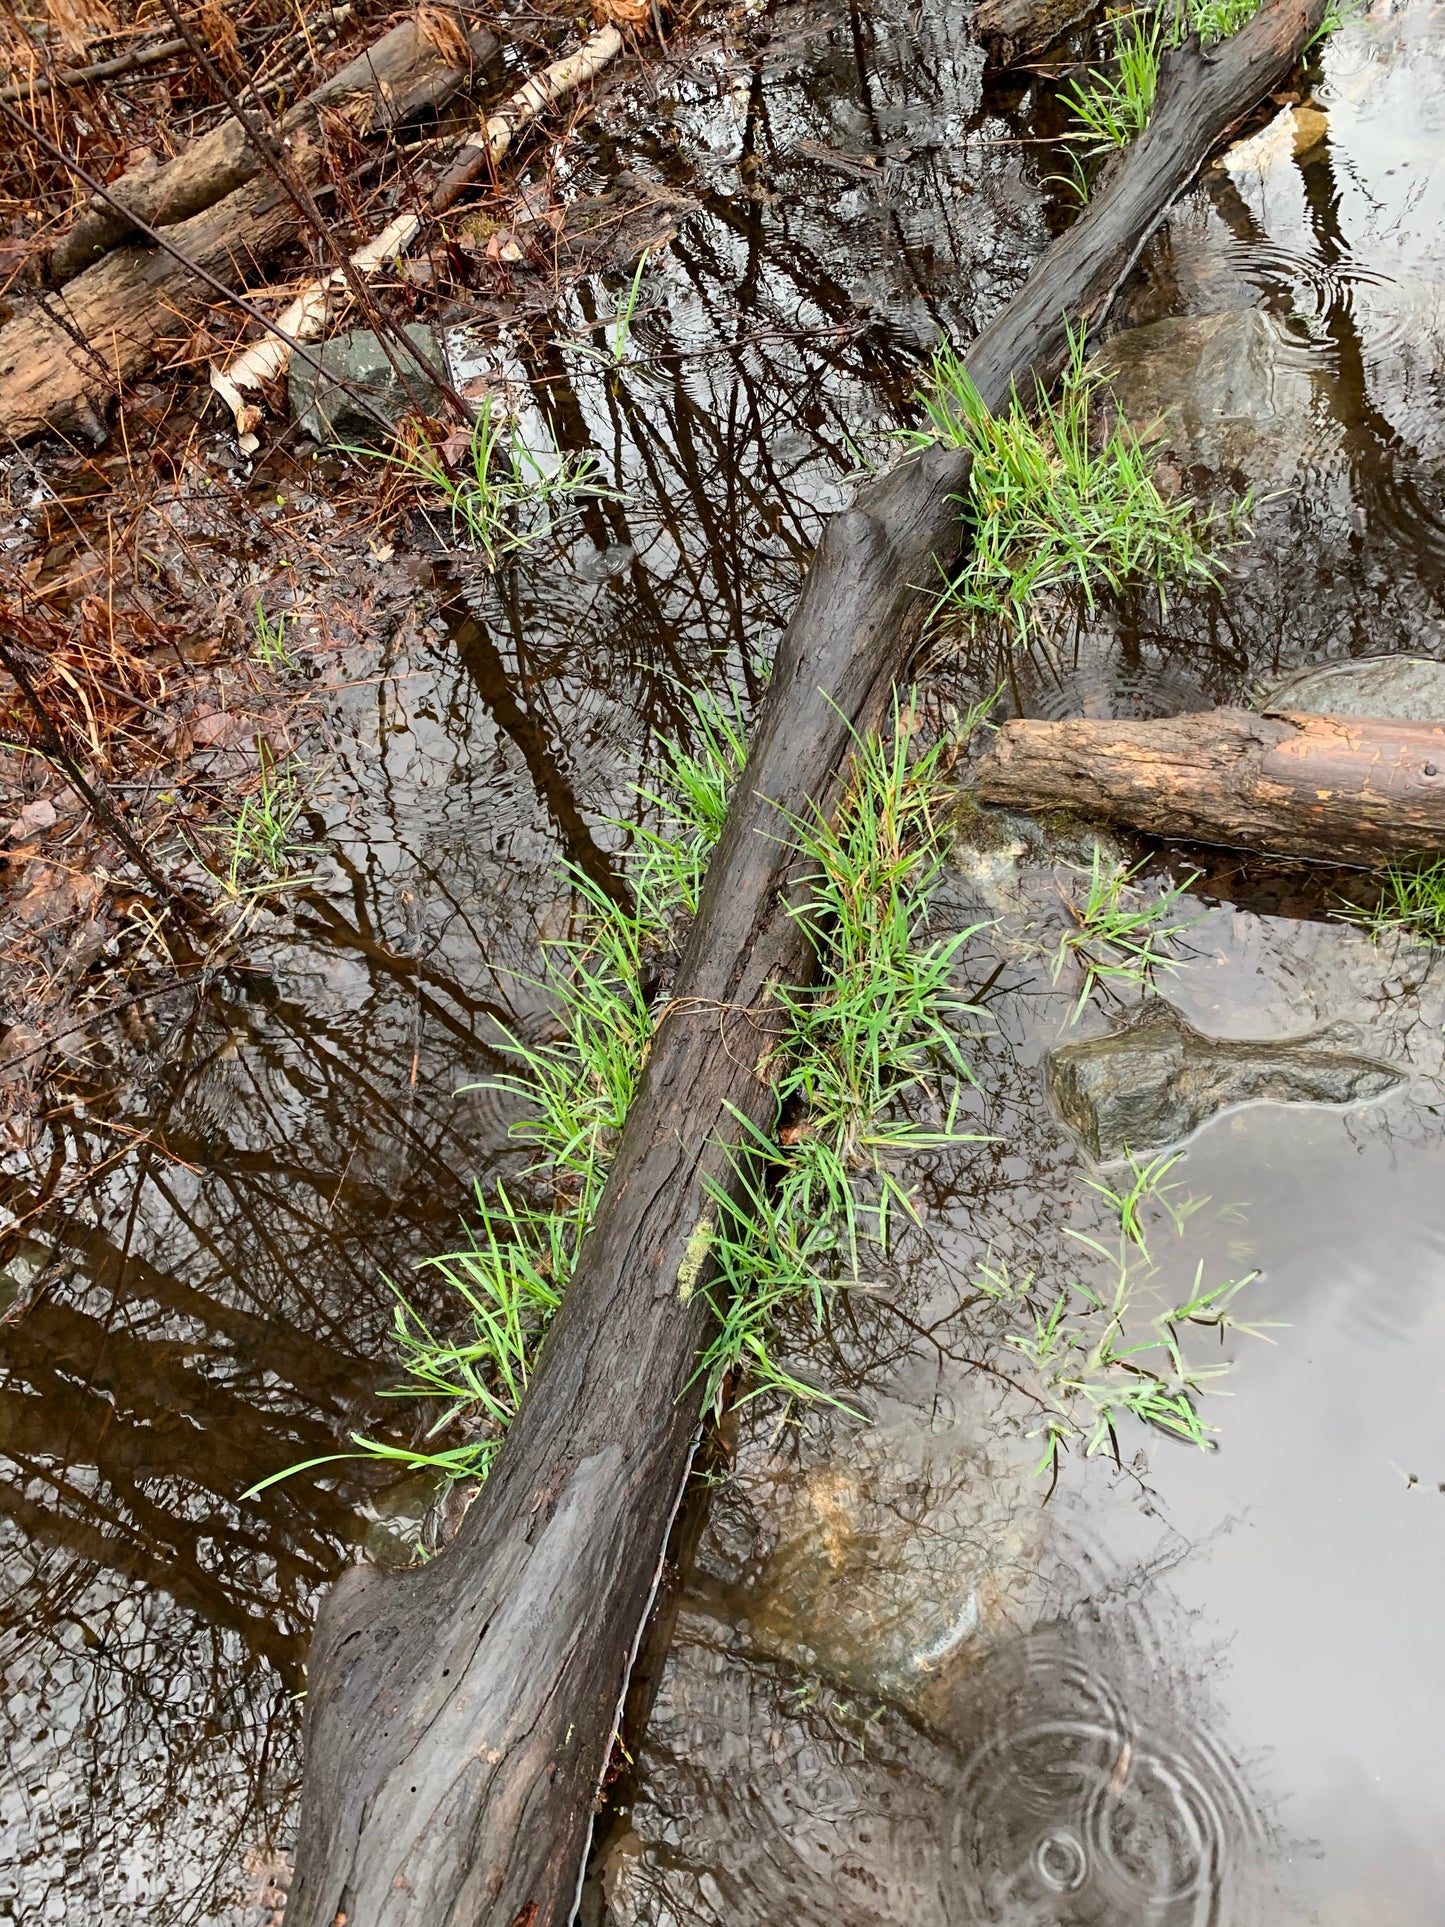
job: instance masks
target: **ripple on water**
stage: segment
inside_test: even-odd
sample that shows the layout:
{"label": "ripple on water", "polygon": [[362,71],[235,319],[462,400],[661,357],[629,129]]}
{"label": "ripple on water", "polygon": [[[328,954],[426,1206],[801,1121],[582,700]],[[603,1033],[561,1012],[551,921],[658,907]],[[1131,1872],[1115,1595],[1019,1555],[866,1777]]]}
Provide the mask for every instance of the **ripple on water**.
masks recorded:
{"label": "ripple on water", "polygon": [[1133,1706],[1057,1633],[1045,1632],[1019,1643],[980,1683],[981,1736],[969,1757],[959,1785],[950,1849],[952,1919],[1019,1927],[1068,1922],[1070,1927],[1118,1927],[1119,1923],[1158,1923],[1160,1927],[1202,1927],[1223,1917],[1232,1864],[1256,1831],[1238,1771],[1201,1731],[1171,1732]]}

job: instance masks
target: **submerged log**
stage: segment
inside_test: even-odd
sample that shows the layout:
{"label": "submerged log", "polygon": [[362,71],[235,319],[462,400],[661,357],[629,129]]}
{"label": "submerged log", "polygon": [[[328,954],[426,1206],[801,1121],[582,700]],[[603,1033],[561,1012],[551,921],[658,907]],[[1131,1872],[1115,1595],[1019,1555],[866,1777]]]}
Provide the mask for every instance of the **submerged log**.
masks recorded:
{"label": "submerged log", "polygon": [[[287,1927],[444,1927],[561,1927],[570,1919],[621,1701],[687,1471],[701,1413],[695,1362],[709,1328],[710,1181],[729,1184],[738,1113],[766,1124],[774,1111],[770,986],[806,976],[808,953],[787,906],[791,858],[779,838],[780,810],[832,803],[852,730],[876,726],[909,656],[934,555],[955,556],[967,458],[935,448],[862,489],[855,507],[828,524],[782,644],[749,759],[708,873],[705,895],[592,1231],[500,1460],[446,1553],[415,1573],[352,1568],[320,1611],[308,1692],[306,1783]],[[1208,60],[1190,52],[1169,63],[1149,130],[968,356],[985,402],[1002,406],[1014,380],[1051,379],[1063,361],[1068,321],[1097,318],[1172,199],[1239,115],[1284,77],[1321,11],[1321,0],[1279,0]]]}
{"label": "submerged log", "polygon": [[1016,721],[1005,724],[975,772],[975,792],[982,800],[1030,810],[1063,808],[1160,836],[1330,862],[1371,866],[1445,852],[1445,725],[1365,718],[1255,713],[1225,709],[1150,721],[1075,719],[1058,722]]}
{"label": "submerged log", "polygon": [[[234,290],[259,277],[268,258],[295,238],[302,220],[296,204],[249,146],[239,125],[231,121],[134,189],[129,205],[143,220],[163,189],[164,238],[185,260],[156,245],[115,246],[64,286],[25,306],[0,329],[0,431],[17,441],[47,430],[103,437],[105,409],[121,385],[150,369],[167,343],[180,347],[217,297],[208,275]],[[388,124],[443,104],[465,85],[472,69],[450,63],[408,23],[388,34],[341,74],[354,76],[333,99],[337,112],[353,102],[358,126]],[[314,117],[297,125],[286,147],[286,165],[299,180],[312,186],[323,174],[327,143]],[[488,29],[477,28],[468,41],[473,62],[486,60],[497,44]],[[171,174],[188,155],[201,171]],[[184,219],[174,219],[178,207],[200,205]],[[241,184],[225,188],[238,173]]]}
{"label": "submerged log", "polygon": [[986,65],[1005,68],[1035,58],[1093,11],[1097,0],[980,0],[972,21],[973,38],[985,49]]}

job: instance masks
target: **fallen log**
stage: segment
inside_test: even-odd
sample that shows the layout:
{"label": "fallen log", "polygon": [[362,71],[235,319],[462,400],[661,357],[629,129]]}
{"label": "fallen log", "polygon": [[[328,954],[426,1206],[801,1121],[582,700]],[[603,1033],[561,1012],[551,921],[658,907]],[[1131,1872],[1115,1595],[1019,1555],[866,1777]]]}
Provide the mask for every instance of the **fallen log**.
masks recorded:
{"label": "fallen log", "polygon": [[[42,294],[0,328],[0,430],[17,441],[50,430],[104,438],[106,407],[121,385],[150,369],[167,342],[180,346],[214,300],[217,286],[233,290],[260,276],[267,259],[296,237],[302,218],[297,204],[245,143],[243,130],[232,121],[223,152],[244,147],[243,183],[187,218],[161,228],[166,245],[117,246],[58,291]],[[451,64],[409,23],[384,37],[353,69],[367,62],[368,92],[351,94],[363,119],[388,124],[443,103],[466,84],[471,69]],[[288,169],[308,187],[322,176],[327,148],[322,130],[298,126],[285,149]],[[471,58],[479,64],[496,47],[492,34],[479,27],[470,37]],[[218,159],[210,184],[226,177]]]}
{"label": "fallen log", "polygon": [[1006,68],[1035,58],[1093,11],[1097,0],[980,0],[972,21],[973,38],[984,48],[987,66]]}
{"label": "fallen log", "polygon": [[1225,709],[1150,721],[1068,720],[1058,722],[1014,721],[1004,725],[974,772],[974,791],[981,800],[1031,811],[1062,808],[1159,836],[1334,863],[1374,866],[1445,852],[1445,720],[1430,724],[1344,716],[1269,714]]}
{"label": "fallen log", "polygon": [[[956,556],[966,457],[934,447],[871,484],[826,529],[780,649],[750,755],[709,870],[703,900],[581,1260],[499,1462],[445,1554],[412,1574],[356,1566],[339,1581],[319,1614],[307,1702],[307,1767],[288,1926],[564,1927],[574,1909],[590,1828],[629,1672],[699,1428],[701,1391],[693,1374],[709,1325],[710,1182],[729,1184],[738,1114],[766,1127],[773,1118],[770,986],[806,978],[807,948],[785,906],[792,879],[778,812],[832,804],[852,731],[876,726],[917,635],[935,555]],[[1168,63],[1150,128],[967,357],[986,404],[1002,407],[1014,380],[1053,379],[1067,350],[1067,324],[1098,318],[1147,237],[1228,126],[1286,74],[1322,10],[1321,0],[1279,0],[1208,60],[1190,50]]]}
{"label": "fallen log", "polygon": [[[52,249],[49,272],[54,283],[65,283],[135,236],[136,228],[114,201],[151,228],[178,226],[262,175],[267,163],[239,122],[230,116],[165,162],[148,161],[131,168],[108,185],[109,200],[93,196]],[[319,85],[282,116],[276,131],[287,151],[294,141],[314,149],[324,113],[340,113],[358,136],[393,127],[446,103],[473,69],[489,61],[499,45],[490,31],[482,27],[466,37],[467,63],[447,58],[412,20],[395,27]]]}

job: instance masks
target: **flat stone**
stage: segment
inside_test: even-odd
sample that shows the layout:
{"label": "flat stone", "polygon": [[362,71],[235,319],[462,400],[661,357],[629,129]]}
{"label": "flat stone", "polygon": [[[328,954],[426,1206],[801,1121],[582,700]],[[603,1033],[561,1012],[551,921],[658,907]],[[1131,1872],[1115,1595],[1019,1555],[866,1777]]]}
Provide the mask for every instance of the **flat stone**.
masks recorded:
{"label": "flat stone", "polygon": [[1308,349],[1291,340],[1272,317],[1256,310],[1230,310],[1218,313],[1165,319],[1118,334],[1103,345],[1099,361],[1112,378],[1114,402],[1137,433],[1158,432],[1165,447],[1182,462],[1221,471],[1235,469],[1260,482],[1292,477],[1317,435]]}
{"label": "flat stone", "polygon": [[353,330],[330,339],[319,348],[320,369],[296,357],[287,380],[291,415],[304,434],[320,444],[381,446],[386,439],[379,423],[351,390],[369,396],[391,424],[409,414],[438,412],[441,390],[416,357],[421,356],[445,372],[448,365],[444,346],[433,329],[414,322],[403,331],[416,352],[408,355],[394,338],[387,346],[407,373],[403,381],[377,334],[369,330]]}
{"label": "flat stone", "polygon": [[1166,1007],[1124,1030],[1105,1037],[1057,1046],[1048,1057],[1048,1083],[1055,1110],[1093,1156],[1103,1162],[1151,1152],[1182,1142],[1218,1113],[1238,1104],[1260,1101],[1344,1105],[1382,1096],[1403,1082],[1403,1074],[1389,1065],[1338,1049],[1325,1038],[1279,1041],[1210,1039]]}
{"label": "flat stone", "polygon": [[1270,692],[1264,712],[1364,716],[1420,722],[1445,722],[1445,663],[1421,657],[1393,655],[1301,668]]}

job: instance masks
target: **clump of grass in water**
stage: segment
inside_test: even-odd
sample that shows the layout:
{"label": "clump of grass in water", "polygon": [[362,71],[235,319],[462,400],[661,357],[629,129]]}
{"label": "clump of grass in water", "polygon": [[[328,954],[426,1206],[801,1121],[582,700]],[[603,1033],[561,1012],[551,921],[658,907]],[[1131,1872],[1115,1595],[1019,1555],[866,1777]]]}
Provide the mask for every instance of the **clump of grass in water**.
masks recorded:
{"label": "clump of grass in water", "polygon": [[1084,334],[1073,332],[1057,400],[1038,384],[1032,416],[1015,393],[1005,413],[990,413],[961,358],[948,345],[935,352],[928,379],[917,396],[929,425],[909,438],[919,445],[941,440],[973,455],[967,495],[961,502],[972,540],[962,573],[946,581],[934,613],[955,612],[974,628],[996,621],[1018,642],[1032,633],[1040,597],[1073,589],[1092,611],[1099,593],[1153,582],[1162,601],[1171,582],[1215,580],[1223,567],[1212,550],[1231,535],[1252,504],[1249,496],[1234,507],[1222,531],[1213,515],[1199,515],[1190,499],[1166,500],[1153,477],[1152,446],[1118,420],[1098,434],[1090,427],[1104,379],[1086,360]]}
{"label": "clump of grass in water", "polygon": [[271,671],[295,673],[299,669],[299,665],[286,640],[288,624],[295,619],[283,610],[274,618],[267,618],[262,602],[257,600],[255,612],[255,638],[254,657]]}
{"label": "clump of grass in water", "polygon": [[597,480],[598,466],[594,457],[560,457],[555,468],[548,468],[517,434],[505,410],[489,396],[482,399],[475,420],[461,448],[453,455],[448,444],[437,444],[415,423],[400,436],[394,453],[354,447],[345,452],[383,461],[446,504],[453,536],[481,550],[492,567],[496,567],[557,529],[580,498],[612,496],[613,492]]}
{"label": "clump of grass in water", "polygon": [[[857,1275],[863,1243],[886,1244],[892,1220],[912,1207],[885,1156],[956,1139],[951,1112],[939,1132],[880,1114],[922,1083],[934,1064],[966,1074],[947,1020],[964,1008],[948,989],[949,970],[969,931],[939,942],[922,942],[928,889],[943,862],[942,745],[911,759],[909,719],[901,713],[892,743],[858,743],[849,793],[832,824],[820,817],[790,827],[817,870],[800,909],[827,973],[818,990],[784,992],[785,1044],[797,1057],[779,1087],[779,1104],[797,1115],[781,1147],[766,1133],[750,1134],[748,1193],[740,1207],[719,1200],[715,1249],[733,1297],[699,1366],[715,1397],[728,1374],[747,1366],[756,1382],[804,1398],[820,1396],[777,1364],[769,1344],[776,1315],[802,1301],[822,1316],[829,1290]],[[455,1477],[486,1477],[521,1400],[541,1339],[570,1279],[639,1078],[654,1020],[642,986],[646,961],[696,909],[703,875],[746,755],[740,711],[700,699],[694,751],[666,744],[660,783],[639,798],[668,805],[662,828],[638,831],[633,910],[624,910],[579,874],[570,877],[585,906],[580,935],[550,944],[548,979],[561,1035],[540,1044],[508,1038],[522,1068],[502,1085],[527,1108],[514,1133],[537,1154],[517,1189],[481,1190],[466,1248],[426,1261],[469,1309],[471,1330],[455,1340],[438,1337],[398,1291],[396,1335],[409,1377],[392,1395],[441,1401],[427,1441],[464,1416],[481,1435],[450,1450],[396,1447],[355,1434],[357,1451]],[[355,1454],[339,1454],[291,1468],[280,1477]],[[522,1194],[549,1191],[544,1204]]]}
{"label": "clump of grass in water", "polygon": [[1264,1327],[1240,1323],[1231,1310],[1238,1294],[1259,1276],[1257,1271],[1206,1289],[1201,1261],[1190,1297],[1145,1318],[1136,1300],[1141,1273],[1129,1261],[1126,1239],[1115,1256],[1113,1285],[1101,1291],[1073,1279],[1049,1302],[1030,1273],[1015,1281],[1004,1266],[987,1261],[973,1282],[985,1296],[1030,1314],[1031,1326],[1008,1333],[1004,1341],[1030,1372],[1043,1413],[1029,1434],[1045,1441],[1036,1473],[1058,1473],[1063,1452],[1075,1446],[1089,1457],[1107,1449],[1119,1461],[1119,1425],[1131,1417],[1182,1441],[1208,1450],[1214,1442],[1197,1404],[1229,1365],[1201,1366],[1185,1358],[1181,1335],[1189,1327],[1218,1331],[1221,1341],[1228,1329],[1263,1338]]}
{"label": "clump of grass in water", "polygon": [[[751,1130],[741,1148],[741,1195],[736,1201],[714,1186],[713,1252],[720,1266],[719,1328],[700,1364],[716,1399],[728,1374],[745,1366],[753,1383],[748,1398],[770,1387],[807,1399],[820,1394],[781,1368],[769,1346],[776,1320],[783,1308],[807,1303],[821,1322],[831,1288],[860,1277],[865,1244],[886,1253],[897,1217],[913,1217],[911,1197],[888,1161],[931,1146],[964,1141],[951,1105],[940,1130],[922,1128],[899,1109],[903,1099],[940,1073],[954,1081],[970,1077],[955,1026],[971,1010],[950,988],[959,953],[980,926],[927,942],[927,897],[944,861],[942,760],[955,745],[945,741],[912,758],[908,718],[897,711],[892,737],[856,743],[848,795],[831,821],[821,814],[790,824],[793,841],[814,867],[802,903],[795,908],[820,962],[816,988],[780,991],[788,1069],[777,1088],[781,1115],[796,1115],[779,1137]],[[982,716],[977,709],[962,726],[966,735]]]}
{"label": "clump of grass in water", "polygon": [[1083,971],[1083,984],[1070,1022],[1077,1022],[1096,986],[1122,982],[1138,988],[1151,983],[1159,972],[1177,971],[1180,961],[1170,948],[1175,937],[1200,919],[1169,923],[1176,905],[1197,878],[1197,873],[1150,900],[1133,883],[1147,858],[1130,867],[1107,855],[1096,842],[1082,902],[1065,891],[1064,900],[1074,925],[1062,934],[1052,965],[1052,979],[1056,984],[1067,962],[1074,961]]}
{"label": "clump of grass in water", "polygon": [[306,797],[298,778],[299,765],[289,758],[279,762],[264,737],[257,737],[258,775],[256,791],[243,797],[236,817],[207,827],[210,835],[223,839],[227,847],[224,883],[228,895],[238,898],[285,886],[293,875],[295,859],[308,853],[315,847],[298,841],[294,833],[305,809]]}
{"label": "clump of grass in water", "polygon": [[1398,931],[1421,943],[1445,948],[1445,857],[1430,865],[1416,866],[1395,865],[1386,870],[1380,900],[1372,907],[1346,903],[1337,914],[1362,924],[1377,938]]}

